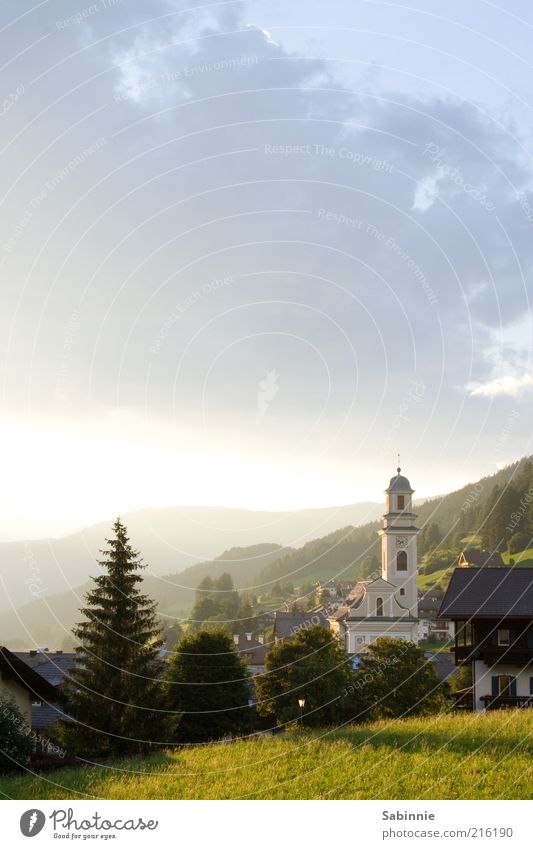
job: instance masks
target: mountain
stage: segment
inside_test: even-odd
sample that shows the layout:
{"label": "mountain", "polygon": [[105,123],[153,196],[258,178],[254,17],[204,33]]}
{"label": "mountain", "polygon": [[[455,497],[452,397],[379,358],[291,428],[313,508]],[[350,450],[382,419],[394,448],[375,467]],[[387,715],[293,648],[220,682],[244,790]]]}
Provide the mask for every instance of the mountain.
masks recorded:
{"label": "mountain", "polygon": [[[175,508],[165,511],[145,511],[125,517],[134,544],[141,550],[151,568],[145,574],[145,591],[158,602],[160,613],[172,616],[185,615],[193,605],[195,587],[207,575],[215,578],[226,571],[231,573],[237,588],[249,588],[259,596],[275,582],[286,581],[300,587],[318,580],[336,579],[355,582],[380,570],[379,523],[375,520],[355,528],[345,520],[366,510],[374,518],[382,512],[381,505],[356,505],[347,507],[273,514],[211,508]],[[40,550],[52,558],[69,551],[83,551],[86,570],[74,588],[58,594],[42,593],[43,597],[1,615],[0,642],[15,648],[39,644],[58,648],[79,616],[78,610],[88,584],[86,578],[99,570],[91,556],[90,544],[97,550],[108,531],[107,526],[99,526],[80,535],[43,544]],[[496,524],[508,521],[505,515],[496,516],[493,506],[495,492],[513,493],[512,504],[519,504],[523,493],[533,491],[533,458],[525,458],[511,466],[451,493],[416,505],[418,527],[423,529],[436,522],[440,535],[435,544],[438,548],[458,547],[461,536],[482,533]],[[206,548],[217,538],[231,536],[235,542],[247,536],[276,534],[285,544],[263,542],[226,549],[223,554],[177,570],[176,562],[184,552],[171,547],[169,539],[184,539],[186,529],[190,540],[195,519],[197,544]],[[26,583],[29,565],[38,569],[43,562],[35,555],[35,563],[26,560],[16,579],[11,574],[11,585],[27,600],[29,593]],[[74,585],[76,570],[65,560],[58,559],[56,569],[67,587]],[[163,533],[172,514],[177,522],[166,540]],[[527,526],[528,534],[533,535],[533,513]],[[298,547],[286,545],[298,539],[302,542]],[[202,530],[206,530],[206,538],[198,543]],[[427,586],[432,576],[423,575]],[[72,548],[60,549],[59,542]],[[40,574],[37,570],[34,580],[38,581]]]}
{"label": "mountain", "polygon": [[[380,504],[367,502],[346,506],[282,512],[255,511],[215,507],[177,507],[141,510],[123,515],[133,545],[140,550],[147,565],[146,575],[174,574],[198,563],[212,560],[232,547],[248,547],[274,539],[281,546],[299,546],[309,539],[326,534],[348,523],[358,525],[378,517],[383,510]],[[112,519],[63,538],[0,543],[0,611],[16,608],[32,600],[64,592],[85,583],[99,569],[95,562],[111,527]]]}
{"label": "mountain", "polygon": [[[289,551],[275,544],[260,544],[254,546],[229,549],[214,560],[196,564],[179,573],[160,576],[149,575],[144,579],[143,592],[156,601],[160,615],[180,618],[184,617],[193,606],[196,587],[205,576],[216,578],[226,571],[231,574],[236,588],[243,588],[249,583],[252,576]],[[16,650],[30,649],[38,645],[53,649],[60,648],[66,639],[70,639],[70,629],[80,618],[79,610],[91,582],[87,582],[68,591],[32,601],[15,610],[2,613],[1,622],[0,643]]]}

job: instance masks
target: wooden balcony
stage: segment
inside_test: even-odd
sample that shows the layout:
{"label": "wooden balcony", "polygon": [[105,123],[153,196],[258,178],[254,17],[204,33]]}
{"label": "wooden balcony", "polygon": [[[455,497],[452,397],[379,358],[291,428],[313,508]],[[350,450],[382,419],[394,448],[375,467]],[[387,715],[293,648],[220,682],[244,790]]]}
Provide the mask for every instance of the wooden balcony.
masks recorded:
{"label": "wooden balcony", "polygon": [[492,666],[501,663],[505,664],[518,665],[522,667],[533,665],[533,649],[525,646],[496,646],[486,643],[482,643],[478,645],[471,645],[455,646],[450,649],[455,655],[456,664],[477,659],[484,661],[487,665]]}
{"label": "wooden balcony", "polygon": [[496,710],[522,708],[533,708],[533,696],[518,696],[500,695],[496,696],[488,695],[480,697],[487,710]]}

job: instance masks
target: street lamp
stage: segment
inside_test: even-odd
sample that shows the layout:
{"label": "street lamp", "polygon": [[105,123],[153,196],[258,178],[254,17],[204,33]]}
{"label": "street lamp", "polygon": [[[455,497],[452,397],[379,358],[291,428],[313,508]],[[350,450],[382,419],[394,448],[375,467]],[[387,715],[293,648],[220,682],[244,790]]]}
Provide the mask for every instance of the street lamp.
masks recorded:
{"label": "street lamp", "polygon": [[297,700],[299,705],[300,711],[300,728],[302,725],[303,709],[305,706],[305,698],[301,698]]}

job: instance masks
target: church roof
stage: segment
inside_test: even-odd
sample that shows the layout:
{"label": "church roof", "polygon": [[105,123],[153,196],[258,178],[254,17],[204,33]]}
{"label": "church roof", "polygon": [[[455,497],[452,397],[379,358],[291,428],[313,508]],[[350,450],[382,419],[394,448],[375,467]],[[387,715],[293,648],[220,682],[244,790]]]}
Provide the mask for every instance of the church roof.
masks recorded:
{"label": "church roof", "polygon": [[400,474],[402,468],[398,467],[397,470],[397,475],[396,475],[390,479],[389,485],[386,491],[387,493],[396,492],[404,492],[413,493],[414,491],[411,486],[409,480],[404,476]]}

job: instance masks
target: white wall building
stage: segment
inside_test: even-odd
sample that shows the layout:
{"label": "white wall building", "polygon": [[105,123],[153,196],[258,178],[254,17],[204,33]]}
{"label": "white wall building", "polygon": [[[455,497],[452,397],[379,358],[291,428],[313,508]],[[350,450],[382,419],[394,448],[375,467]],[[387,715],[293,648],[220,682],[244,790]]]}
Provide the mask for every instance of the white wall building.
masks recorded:
{"label": "white wall building", "polygon": [[379,532],[382,548],[381,575],[371,580],[359,582],[342,606],[329,618],[330,626],[344,641],[346,650],[349,654],[359,653],[380,636],[418,642],[417,545],[418,528],[414,525],[415,515],[412,511],[412,496],[414,491],[407,478],[401,475],[401,470],[398,466],[397,474],[392,478],[386,491],[386,509],[383,518],[383,527]]}

